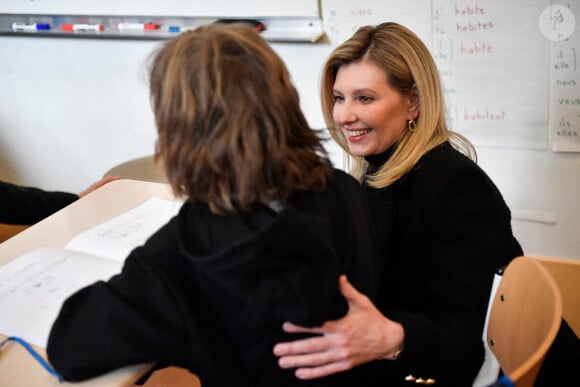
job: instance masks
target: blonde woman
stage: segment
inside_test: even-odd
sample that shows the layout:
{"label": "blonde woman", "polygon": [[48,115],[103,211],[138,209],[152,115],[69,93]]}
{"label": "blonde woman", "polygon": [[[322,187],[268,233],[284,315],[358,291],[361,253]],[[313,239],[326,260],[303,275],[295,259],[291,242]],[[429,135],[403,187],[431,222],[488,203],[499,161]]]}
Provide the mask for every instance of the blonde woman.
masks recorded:
{"label": "blonde woman", "polygon": [[422,384],[465,387],[471,385],[483,361],[482,331],[494,271],[522,253],[522,249],[512,234],[510,212],[496,186],[474,161],[475,152],[468,140],[448,128],[443,94],[437,68],[427,48],[413,32],[395,22],[361,28],[349,39],[332,52],[323,69],[321,91],[323,113],[333,138],[349,156],[353,174],[387,209],[391,205],[394,212],[374,211],[376,218],[393,219],[391,237],[385,239],[385,268],[378,302],[374,304],[346,281],[341,282],[342,291],[351,307],[346,318],[328,322],[314,329],[287,323],[284,327],[287,332],[319,333],[319,337],[278,344],[274,349],[282,368],[296,368],[297,378],[311,379],[338,372],[375,360],[380,361],[387,375],[383,380],[384,386],[400,386]]}

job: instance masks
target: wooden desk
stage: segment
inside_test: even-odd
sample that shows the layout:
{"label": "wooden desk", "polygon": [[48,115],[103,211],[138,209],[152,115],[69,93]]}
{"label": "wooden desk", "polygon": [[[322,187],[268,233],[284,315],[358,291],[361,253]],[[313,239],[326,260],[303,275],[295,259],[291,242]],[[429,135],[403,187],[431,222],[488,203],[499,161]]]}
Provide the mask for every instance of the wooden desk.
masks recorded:
{"label": "wooden desk", "polygon": [[[56,213],[0,244],[0,266],[28,251],[45,246],[64,247],[75,235],[111,218],[129,210],[154,196],[166,199],[174,198],[169,186],[165,184],[131,180],[119,180],[108,183]],[[10,342],[0,351],[0,386],[39,386],[48,387],[52,386],[73,385],[68,383],[61,384],[38,363],[19,345]],[[144,364],[124,368],[82,383],[75,383],[74,386],[115,387],[130,386],[149,370],[150,365]],[[37,348],[40,354],[46,358],[46,352],[41,348]],[[0,339],[6,337],[0,334]]]}

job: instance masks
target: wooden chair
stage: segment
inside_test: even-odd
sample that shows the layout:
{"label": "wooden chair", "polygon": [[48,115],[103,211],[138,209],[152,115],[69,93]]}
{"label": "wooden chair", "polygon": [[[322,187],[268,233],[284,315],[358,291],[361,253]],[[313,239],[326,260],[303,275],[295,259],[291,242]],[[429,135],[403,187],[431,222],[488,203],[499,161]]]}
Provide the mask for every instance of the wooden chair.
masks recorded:
{"label": "wooden chair", "polygon": [[151,375],[142,385],[142,387],[201,387],[201,383],[199,378],[185,369],[172,366],[155,371]]}
{"label": "wooden chair", "polygon": [[140,180],[163,183],[167,183],[168,182],[166,177],[162,162],[155,162],[153,156],[147,156],[139,158],[133,159],[118,165],[112,168],[105,173],[104,176],[117,176],[121,178],[126,178],[136,180]]}
{"label": "wooden chair", "polygon": [[530,257],[517,257],[507,266],[494,298],[490,313],[487,334],[487,342],[499,363],[505,377],[517,387],[532,387],[548,350],[554,340],[559,328],[562,317],[562,301],[560,292],[556,283],[547,269],[537,260]]}
{"label": "wooden chair", "polygon": [[29,226],[23,225],[12,225],[1,223],[0,224],[0,243],[3,242],[8,239],[27,228]]}
{"label": "wooden chair", "polygon": [[578,337],[580,337],[580,260],[542,257],[533,257],[542,263],[548,270],[556,282],[560,290],[562,296],[563,310],[563,317]]}

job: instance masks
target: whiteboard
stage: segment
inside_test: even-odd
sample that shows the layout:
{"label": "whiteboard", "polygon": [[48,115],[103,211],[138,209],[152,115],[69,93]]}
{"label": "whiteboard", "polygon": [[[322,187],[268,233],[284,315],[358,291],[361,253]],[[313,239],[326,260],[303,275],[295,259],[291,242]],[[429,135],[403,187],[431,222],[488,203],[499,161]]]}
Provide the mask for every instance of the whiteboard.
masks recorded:
{"label": "whiteboard", "polygon": [[319,17],[318,0],[198,0],[95,0],[91,1],[67,0],[0,0],[0,13],[12,14],[87,15],[174,16],[235,17],[239,18],[262,17]]}
{"label": "whiteboard", "polygon": [[[541,34],[539,23],[542,12],[550,7],[551,0],[493,0],[478,2],[471,0],[416,0],[402,3],[398,0],[322,0],[322,14],[326,33],[331,43],[335,45],[345,40],[362,25],[377,24],[386,21],[395,21],[408,27],[419,35],[431,51],[441,74],[452,129],[466,136],[477,146],[543,150],[548,148],[548,122],[551,112],[548,108],[550,97],[550,59],[551,41]],[[578,75],[570,73],[564,80],[568,84],[562,92],[567,92],[562,101],[576,101],[571,83]],[[558,115],[559,121],[566,120],[562,125],[573,126],[577,119],[573,114],[568,114],[565,119]],[[557,42],[560,45],[574,45],[575,36],[570,36],[570,41]],[[576,52],[570,47],[560,50],[570,57]],[[519,22],[514,22],[513,15],[517,15]],[[568,145],[565,149],[572,149],[573,145]],[[571,58],[566,62],[573,63]]]}

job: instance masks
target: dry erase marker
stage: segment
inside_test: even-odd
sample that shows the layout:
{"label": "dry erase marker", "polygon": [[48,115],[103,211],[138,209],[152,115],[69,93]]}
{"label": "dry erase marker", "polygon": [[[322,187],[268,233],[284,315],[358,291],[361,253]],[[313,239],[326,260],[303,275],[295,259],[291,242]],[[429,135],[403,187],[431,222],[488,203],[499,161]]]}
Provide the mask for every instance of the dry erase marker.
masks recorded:
{"label": "dry erase marker", "polygon": [[43,30],[49,30],[50,28],[50,24],[46,23],[34,23],[30,24],[18,23],[12,23],[12,30],[36,31]]}
{"label": "dry erase marker", "polygon": [[240,23],[247,24],[251,26],[256,29],[256,31],[260,32],[265,30],[266,28],[265,24],[258,20],[252,19],[219,19],[214,23],[222,23],[226,24],[235,23]]}
{"label": "dry erase marker", "polygon": [[95,31],[99,32],[104,30],[104,26],[101,24],[62,24],[60,28],[64,31]]}
{"label": "dry erase marker", "polygon": [[119,30],[156,30],[160,28],[160,25],[155,23],[120,23],[116,25]]}
{"label": "dry erase marker", "polygon": [[169,26],[168,28],[168,32],[185,32],[193,30],[197,28],[198,27],[192,26],[188,26],[184,27],[178,26]]}

